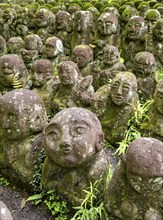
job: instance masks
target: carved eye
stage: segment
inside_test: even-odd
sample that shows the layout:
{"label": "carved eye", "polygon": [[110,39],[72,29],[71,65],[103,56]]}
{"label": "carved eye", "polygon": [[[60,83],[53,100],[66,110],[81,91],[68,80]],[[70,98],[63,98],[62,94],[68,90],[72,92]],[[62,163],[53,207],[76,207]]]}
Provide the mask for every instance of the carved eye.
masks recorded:
{"label": "carved eye", "polygon": [[130,90],[130,87],[128,85],[124,85],[123,90],[128,91]]}
{"label": "carved eye", "polygon": [[47,139],[51,141],[57,141],[59,138],[59,132],[57,131],[53,131],[51,132],[47,135]]}
{"label": "carved eye", "polygon": [[82,135],[86,133],[86,128],[82,126],[81,126],[74,128],[72,131],[72,135],[74,136],[78,136]]}
{"label": "carved eye", "polygon": [[115,83],[111,85],[113,86],[111,87],[115,88],[119,87],[119,84],[117,83]]}

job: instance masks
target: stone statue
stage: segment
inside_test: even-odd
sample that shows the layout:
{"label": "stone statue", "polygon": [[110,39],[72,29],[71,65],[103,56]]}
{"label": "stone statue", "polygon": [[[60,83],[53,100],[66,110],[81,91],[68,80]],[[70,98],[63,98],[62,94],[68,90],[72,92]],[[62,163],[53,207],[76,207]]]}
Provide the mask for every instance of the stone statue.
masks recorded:
{"label": "stone statue", "polygon": [[157,85],[156,88],[154,95],[154,101],[149,110],[147,113],[147,117],[145,117],[144,121],[141,125],[141,128],[143,136],[147,136],[156,138],[162,141],[163,141],[163,106],[163,80],[160,80]]}
{"label": "stone statue", "polygon": [[156,75],[155,77],[156,63],[155,58],[153,54],[148,52],[143,51],[136,54],[133,60],[133,73],[136,75],[138,83],[138,89],[139,99],[144,101],[152,98],[156,87]]}
{"label": "stone statue", "polygon": [[117,47],[110,45],[105,45],[103,49],[103,58],[101,64],[101,70],[99,78],[99,86],[102,86],[108,83],[109,81],[110,80],[114,78],[118,72],[125,71],[126,71],[126,68],[124,64],[120,62],[120,53]]}
{"label": "stone statue", "polygon": [[29,75],[22,58],[18,55],[14,54],[8,54],[0,57],[0,90],[2,93],[2,94],[15,88],[23,88],[28,87]]}
{"label": "stone statue", "polygon": [[125,27],[125,29],[122,35],[122,41],[121,45],[122,49],[122,57],[123,57],[125,61],[124,63],[127,69],[131,69],[133,67],[131,67],[133,60],[133,58],[138,52],[145,51],[145,36],[146,30],[145,21],[143,17],[137,16],[132,16],[129,20]]}
{"label": "stone statue", "polygon": [[[137,91],[137,81],[136,77],[133,73],[129,72],[119,72],[113,79],[111,83],[111,87],[109,91],[109,89],[104,89],[104,93],[106,109],[104,111],[102,117],[100,117],[100,119],[105,135],[106,140],[112,144],[112,145],[116,145],[117,142],[121,142],[124,138],[128,127],[128,121],[132,115],[133,111],[135,111],[137,107],[138,98]],[[107,99],[106,98],[106,94],[108,94]],[[95,92],[98,93],[98,90]]]}
{"label": "stone statue", "polygon": [[163,161],[163,143],[157,139],[151,138],[140,138],[135,140],[130,144],[126,154],[115,170],[113,177],[108,187],[108,191],[105,196],[104,200],[104,204],[107,210],[114,219],[118,219],[129,220],[137,219],[150,220],[161,220],[163,215],[162,205],[163,199],[163,171],[162,167]]}
{"label": "stone statue", "polygon": [[33,175],[36,173],[35,166],[37,162],[38,155],[41,149],[41,133],[43,129],[47,123],[47,118],[45,108],[41,99],[41,98],[32,91],[27,89],[17,89],[7,93],[0,98],[0,106],[1,136],[1,152],[0,161],[1,171],[5,177],[6,176],[12,180],[14,184],[16,184],[21,187],[24,186],[29,189],[31,188],[30,183],[33,179]]}
{"label": "stone statue", "polygon": [[10,54],[14,54],[21,55],[20,51],[21,51],[22,48],[24,48],[25,44],[24,40],[20,37],[11,37],[7,42],[7,53]]}
{"label": "stone statue", "polygon": [[4,39],[5,38],[0,35],[0,56],[5,55],[3,54],[7,54],[7,51],[6,40]]}
{"label": "stone statue", "polygon": [[51,111],[53,99],[56,93],[59,88],[59,80],[55,78],[53,73],[54,71],[54,69],[52,63],[48,60],[44,59],[40,59],[33,62],[31,67],[31,71],[32,89],[33,90],[43,99],[46,109],[47,113],[50,114],[50,109]]}
{"label": "stone statue", "polygon": [[103,144],[104,138],[100,123],[95,115],[91,112],[83,108],[69,108],[60,112],[54,116],[51,120],[49,124],[45,129],[44,134],[44,147],[47,154],[47,157],[44,163],[42,177],[42,185],[44,189],[49,190],[55,189],[67,199],[71,203],[74,205],[79,205],[84,198],[84,194],[83,190],[90,186],[90,182],[94,183],[100,179],[103,178],[99,185],[98,189],[101,195],[102,195],[105,185],[105,181],[106,173],[108,166],[108,161],[105,153],[103,149]]}
{"label": "stone statue", "polygon": [[86,44],[88,45],[92,43],[94,34],[94,21],[93,14],[89,11],[77,11],[74,16],[73,22],[74,22],[73,26],[73,30],[71,43],[71,47],[73,48],[78,45],[82,44]]}

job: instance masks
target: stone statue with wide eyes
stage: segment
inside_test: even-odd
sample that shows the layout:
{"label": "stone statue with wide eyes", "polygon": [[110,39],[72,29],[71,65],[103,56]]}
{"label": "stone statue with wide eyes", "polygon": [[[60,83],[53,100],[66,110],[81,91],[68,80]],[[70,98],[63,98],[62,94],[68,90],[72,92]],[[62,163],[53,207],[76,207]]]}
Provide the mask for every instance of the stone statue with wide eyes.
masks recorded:
{"label": "stone statue with wide eyes", "polygon": [[81,108],[68,108],[60,112],[53,117],[48,125],[45,129],[44,134],[44,147],[47,154],[47,157],[44,163],[42,177],[42,184],[44,189],[49,190],[55,189],[67,199],[71,203],[74,205],[80,205],[84,197],[83,190],[90,186],[90,182],[94,183],[101,178],[103,178],[101,183],[99,185],[99,191],[102,195],[105,184],[105,177],[108,165],[108,161],[105,153],[103,149],[103,144],[104,138],[101,126],[99,121],[95,115],[87,109]]}
{"label": "stone statue with wide eyes", "polygon": [[143,138],[139,138],[133,141],[129,146],[126,154],[118,165],[114,173],[106,194],[104,199],[104,203],[105,207],[112,217],[114,217],[110,219],[135,220],[139,219],[148,220],[161,220],[163,215],[162,202],[163,204],[163,170],[162,166],[163,162],[163,143],[155,138],[149,138],[145,137]]}
{"label": "stone statue with wide eyes", "polygon": [[42,99],[34,92],[30,90],[26,89],[17,89],[9,92],[4,95],[0,98],[0,118],[1,126],[0,130],[1,136],[0,161],[1,172],[12,181],[17,185],[21,187],[25,187],[29,190],[31,190],[30,182],[33,181],[33,176],[36,172],[35,168],[38,162],[38,157],[41,150],[41,137],[42,139],[41,133],[44,128],[47,124],[47,117],[45,108]]}

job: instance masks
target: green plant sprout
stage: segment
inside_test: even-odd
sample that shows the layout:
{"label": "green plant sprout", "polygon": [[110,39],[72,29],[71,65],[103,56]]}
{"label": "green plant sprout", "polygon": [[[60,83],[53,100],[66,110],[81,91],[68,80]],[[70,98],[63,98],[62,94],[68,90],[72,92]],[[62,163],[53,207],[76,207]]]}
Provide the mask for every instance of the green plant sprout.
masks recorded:
{"label": "green plant sprout", "polygon": [[6,178],[1,175],[0,176],[0,186],[8,186],[10,184]]}
{"label": "green plant sprout", "polygon": [[142,136],[138,129],[143,120],[147,118],[147,113],[150,107],[154,101],[153,99],[150,100],[148,100],[144,103],[138,102],[137,109],[132,115],[128,122],[128,130],[126,132],[125,137],[121,142],[117,142],[117,143],[119,146],[113,155],[118,154],[118,156],[123,155],[126,151],[130,143],[134,140]]}

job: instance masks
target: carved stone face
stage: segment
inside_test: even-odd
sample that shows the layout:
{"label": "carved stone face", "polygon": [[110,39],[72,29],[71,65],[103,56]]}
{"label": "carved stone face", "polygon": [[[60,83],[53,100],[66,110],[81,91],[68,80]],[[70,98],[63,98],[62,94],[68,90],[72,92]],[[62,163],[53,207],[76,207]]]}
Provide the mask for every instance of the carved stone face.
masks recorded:
{"label": "carved stone face", "polygon": [[35,15],[35,24],[39,27],[47,27],[49,22],[49,11],[47,9],[43,8],[43,9],[38,10]]}
{"label": "carved stone face", "polygon": [[47,119],[46,114],[46,112],[44,106],[40,97],[36,95],[33,91],[25,89],[22,89],[18,90],[13,90],[9,92],[2,96],[0,113],[0,117],[2,128],[2,132],[7,140],[19,140],[24,138],[32,134],[39,132],[43,129],[46,124]]}
{"label": "carved stone face", "polygon": [[53,67],[52,63],[48,60],[44,59],[39,59],[41,60],[35,60],[37,61],[33,62],[31,69],[31,76],[33,85],[37,87],[41,87],[41,86],[45,85],[46,82],[51,78],[52,78],[53,74]]}
{"label": "carved stone face", "polygon": [[87,110],[82,108],[71,108],[62,111],[55,115],[49,125],[46,127],[44,136],[45,142],[45,148],[50,158],[56,163],[61,166],[66,167],[75,167],[90,161],[95,157],[96,153],[102,149],[103,138],[103,134],[101,128],[101,126],[98,120],[94,114]]}
{"label": "carved stone face", "polygon": [[24,48],[24,40],[20,37],[13,37],[9,39],[7,43],[7,49],[8,53],[13,54],[18,54],[20,49],[23,48]]}
{"label": "carved stone face", "polygon": [[77,11],[74,18],[74,30],[75,28],[78,32],[82,32],[88,29],[88,27],[92,27],[93,23],[93,16],[91,12],[89,11]]}
{"label": "carved stone face", "polygon": [[63,31],[67,30],[71,16],[68,12],[64,11],[59,11],[56,15],[56,29],[59,30],[63,30]]}
{"label": "carved stone face", "polygon": [[156,108],[159,112],[159,113],[163,114],[163,80],[161,80],[157,85],[154,96],[154,104]]}
{"label": "carved stone face", "polygon": [[156,62],[154,57],[152,53],[146,52],[140,52],[136,54],[133,60],[133,69],[136,75],[141,76],[146,76],[150,75],[155,72],[156,66]]}
{"label": "carved stone face", "polygon": [[59,54],[63,53],[63,46],[62,42],[59,38],[55,37],[51,37],[49,38],[45,41],[44,46],[43,53],[45,57],[49,58],[53,58],[58,56]]}
{"label": "carved stone face", "polygon": [[104,49],[104,54],[103,61],[105,64],[110,66],[114,64],[119,62],[120,60],[120,55],[117,47],[111,46],[106,46]]}
{"label": "carved stone face", "polygon": [[25,49],[30,50],[38,50],[40,52],[42,48],[43,45],[42,42],[41,38],[37,35],[31,34],[32,35],[27,35],[24,40],[25,42]]}
{"label": "carved stone face", "polygon": [[132,187],[137,191],[141,193],[143,193],[147,192],[147,193],[156,191],[160,190],[163,185],[163,170],[162,166],[163,158],[163,143],[160,141],[156,139],[152,138],[139,138],[132,142],[129,147],[126,156],[126,162],[127,178]]}
{"label": "carved stone face", "polygon": [[16,80],[20,80],[18,81],[23,85],[21,86],[25,86],[26,83],[28,79],[28,72],[23,61],[21,57],[15,54],[7,54],[9,55],[4,55],[0,57],[0,72],[1,84],[7,87],[12,87],[13,85],[13,77],[16,77]]}
{"label": "carved stone face", "polygon": [[111,98],[114,103],[119,106],[122,105],[126,105],[124,104],[130,103],[132,96],[134,96],[134,94],[136,90],[137,85],[137,81],[135,75],[133,73],[129,72],[119,72],[113,79],[111,85]]}
{"label": "carved stone face", "polygon": [[117,26],[118,22],[116,17],[117,16],[112,13],[107,12],[105,13],[104,13],[99,17],[97,26],[98,30],[98,32],[102,35],[109,35],[117,33]]}
{"label": "carved stone face", "polygon": [[75,63],[74,63],[71,61],[64,61],[64,62],[60,64],[59,69],[59,76],[60,80],[63,85],[74,85],[79,79],[79,72],[78,68]]}
{"label": "carved stone face", "polygon": [[93,52],[89,46],[87,45],[79,45],[75,47],[74,48],[72,51],[72,58],[73,62],[77,63],[77,64],[79,68],[83,68],[87,66],[88,64],[89,63],[93,61]]}
{"label": "carved stone face", "polygon": [[144,18],[139,16],[135,16],[131,17],[125,28],[126,35],[127,39],[133,40],[136,39],[134,40],[141,38],[144,33],[146,29],[145,26]]}
{"label": "carved stone face", "polygon": [[154,9],[149,9],[145,14],[145,21],[148,33],[148,34],[152,34],[152,30],[154,25],[156,24],[157,20],[161,18],[161,16],[158,10]]}
{"label": "carved stone face", "polygon": [[156,23],[153,28],[153,36],[154,36],[156,40],[160,42],[161,41],[163,41],[163,18],[161,19],[159,19]]}

